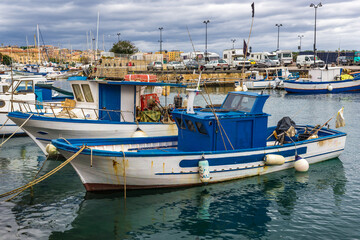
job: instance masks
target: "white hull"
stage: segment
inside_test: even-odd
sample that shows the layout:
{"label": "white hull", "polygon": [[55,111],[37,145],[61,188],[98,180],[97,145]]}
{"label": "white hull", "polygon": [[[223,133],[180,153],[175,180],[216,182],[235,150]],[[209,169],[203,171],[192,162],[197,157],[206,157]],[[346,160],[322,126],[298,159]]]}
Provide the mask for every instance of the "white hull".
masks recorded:
{"label": "white hull", "polygon": [[[91,166],[91,157],[89,151],[85,154],[81,154],[71,162],[72,165],[80,177],[86,189],[90,191],[121,189],[124,187],[124,181],[126,178],[126,185],[127,189],[134,189],[187,186],[202,184],[199,176],[197,163],[203,156],[210,162],[210,183],[220,182],[229,180],[266,174],[294,167],[294,154],[285,157],[286,162],[282,165],[268,166],[264,164],[263,157],[258,157],[268,154],[281,154],[281,152],[294,151],[295,147],[291,144],[286,144],[289,146],[280,146],[273,148],[253,150],[235,151],[228,151],[215,154],[189,153],[184,152],[157,154],[152,153],[148,154],[125,152],[125,158],[119,148],[118,155],[106,156],[99,156],[94,153]],[[297,151],[303,151],[303,153],[297,152],[311,164],[338,157],[344,149],[345,145],[346,135],[332,137],[321,140],[309,140],[302,143],[297,143],[296,147]],[[65,151],[60,149],[60,152],[67,158],[73,155],[74,151]],[[251,159],[256,155],[259,160],[254,161],[244,160],[242,159]],[[245,163],[231,164],[228,160]],[[106,151],[108,153],[115,151]]]}
{"label": "white hull", "polygon": [[244,82],[245,86],[249,89],[271,89],[276,85],[275,80],[266,80],[258,81],[254,80],[256,81],[246,81]]}
{"label": "white hull", "polygon": [[[46,155],[48,154],[45,149],[46,145],[50,143],[52,139],[63,138],[67,139],[74,138],[127,138],[132,137],[132,135],[136,130],[138,126],[136,123],[125,123],[123,122],[111,123],[103,121],[92,120],[94,121],[80,120],[79,121],[68,119],[62,119],[50,118],[53,120],[34,120],[30,119],[23,127],[23,129],[41,149]],[[146,133],[149,137],[177,135],[177,128],[176,124],[146,123],[139,123],[139,128]],[[20,126],[27,119],[19,118],[12,118],[16,124]]]}
{"label": "white hull", "polygon": [[17,128],[19,128],[12,120],[8,119],[7,114],[9,113],[5,112],[1,112],[0,115],[0,136],[6,135],[10,135],[12,134],[18,129],[18,131],[17,130],[16,134],[24,134],[26,133],[21,129],[19,129]]}
{"label": "white hull", "polygon": [[360,80],[343,80],[339,81],[327,81],[323,82],[299,81],[284,81],[284,87],[287,92],[294,93],[335,93],[353,91],[360,91]]}

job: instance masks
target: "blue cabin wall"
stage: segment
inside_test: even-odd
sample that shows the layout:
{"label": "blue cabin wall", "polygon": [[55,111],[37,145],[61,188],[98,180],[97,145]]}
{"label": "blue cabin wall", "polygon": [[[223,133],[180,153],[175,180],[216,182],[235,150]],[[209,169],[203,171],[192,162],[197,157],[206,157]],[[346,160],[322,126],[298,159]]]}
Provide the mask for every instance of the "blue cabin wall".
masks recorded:
{"label": "blue cabin wall", "polygon": [[122,86],[118,85],[99,84],[99,109],[110,110],[115,110],[118,112],[114,112],[100,111],[99,116],[102,120],[120,121],[120,112],[119,112],[121,105],[121,87]]}
{"label": "blue cabin wall", "polygon": [[[214,118],[209,118],[181,113],[181,114],[174,112],[173,115],[175,117],[178,128],[178,149],[182,151],[217,151],[226,150],[239,149],[262,147],[266,147],[267,129],[267,125],[268,115],[266,114],[247,115],[245,116],[240,114],[227,118],[220,119],[221,126],[225,130],[220,130],[219,126]],[[200,121],[206,129],[207,134],[203,134],[199,132],[198,127],[190,131],[187,121],[191,120],[195,124]],[[179,119],[182,119],[184,125],[180,128]]]}

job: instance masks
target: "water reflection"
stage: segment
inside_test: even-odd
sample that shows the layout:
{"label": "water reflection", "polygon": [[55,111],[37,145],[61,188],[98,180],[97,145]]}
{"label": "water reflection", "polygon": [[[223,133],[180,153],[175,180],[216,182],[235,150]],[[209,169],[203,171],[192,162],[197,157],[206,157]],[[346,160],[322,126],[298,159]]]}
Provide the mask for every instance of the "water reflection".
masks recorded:
{"label": "water reflection", "polygon": [[339,204],[346,190],[346,178],[342,164],[339,159],[334,159],[327,162],[311,165],[310,171],[305,174],[298,174],[291,170],[252,178],[193,188],[182,189],[134,191],[129,192],[125,205],[123,194],[118,192],[108,193],[87,193],[85,199],[81,204],[71,229],[64,232],[53,232],[50,239],[105,238],[152,238],[157,239],[161,236],[162,240],[168,237],[177,238],[192,238],[199,236],[210,238],[237,238],[241,236],[248,238],[261,238],[269,233],[268,226],[274,215],[269,213],[275,211],[286,219],[293,214],[299,200],[305,198],[309,192],[325,191],[332,189],[335,205]]}

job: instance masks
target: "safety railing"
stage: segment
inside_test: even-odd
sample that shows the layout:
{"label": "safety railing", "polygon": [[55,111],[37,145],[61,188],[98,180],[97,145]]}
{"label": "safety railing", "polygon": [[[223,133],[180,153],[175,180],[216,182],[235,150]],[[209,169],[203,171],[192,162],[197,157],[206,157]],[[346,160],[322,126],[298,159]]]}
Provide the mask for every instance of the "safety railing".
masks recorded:
{"label": "safety railing", "polygon": [[122,119],[123,122],[128,122],[123,114],[132,114],[132,120],[131,122],[135,120],[135,115],[133,111],[125,111],[117,110],[103,109],[84,107],[68,106],[64,105],[64,102],[47,102],[29,101],[11,100],[13,107],[14,111],[18,111],[27,113],[31,113],[35,115],[44,116],[50,116],[56,118],[63,118],[93,120],[108,120],[112,121],[116,119]]}

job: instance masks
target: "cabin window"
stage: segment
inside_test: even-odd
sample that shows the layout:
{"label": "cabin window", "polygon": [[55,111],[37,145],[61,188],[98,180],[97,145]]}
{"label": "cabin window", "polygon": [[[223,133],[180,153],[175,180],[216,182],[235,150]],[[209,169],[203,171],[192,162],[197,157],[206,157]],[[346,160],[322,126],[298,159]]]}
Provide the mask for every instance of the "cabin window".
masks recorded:
{"label": "cabin window", "polygon": [[85,98],[86,102],[94,102],[94,101],[90,88],[91,87],[87,84],[83,84],[81,85]]}
{"label": "cabin window", "polygon": [[186,129],[186,128],[185,124],[181,118],[176,118],[176,119],[178,126],[182,129]]}
{"label": "cabin window", "polygon": [[196,130],[195,131],[195,126],[191,120],[186,119],[185,121],[187,126],[189,130],[195,132]]}
{"label": "cabin window", "polygon": [[31,80],[24,80],[20,82],[17,87],[15,91],[15,93],[29,93],[33,92],[33,81]]}
{"label": "cabin window", "polygon": [[250,112],[255,102],[256,98],[257,97],[251,96],[247,96],[236,94],[229,94],[224,103],[222,107],[223,108],[227,110],[233,111],[237,111]]}
{"label": "cabin window", "polygon": [[195,122],[195,124],[197,128],[197,129],[199,132],[200,133],[206,135],[207,135],[207,131],[204,125],[200,122]]}
{"label": "cabin window", "polygon": [[84,100],[84,97],[83,97],[81,89],[79,85],[77,84],[73,84],[72,86],[74,94],[75,94],[76,101],[81,102],[85,101]]}

